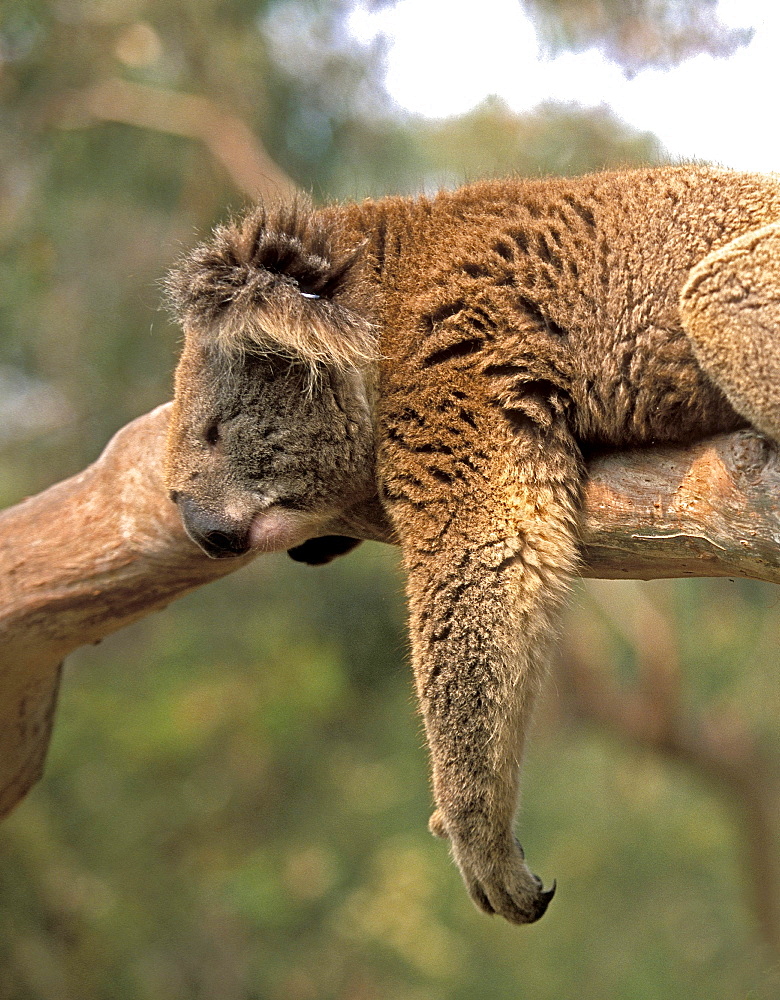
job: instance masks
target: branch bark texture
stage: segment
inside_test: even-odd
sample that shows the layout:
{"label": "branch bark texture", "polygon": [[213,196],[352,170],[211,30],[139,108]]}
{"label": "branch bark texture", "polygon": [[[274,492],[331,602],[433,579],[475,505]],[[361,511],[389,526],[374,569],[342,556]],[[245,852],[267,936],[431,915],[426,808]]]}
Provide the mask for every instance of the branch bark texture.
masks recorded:
{"label": "branch bark texture", "polygon": [[[98,460],[83,472],[0,514],[0,817],[19,801],[40,776],[50,736],[62,659],[77,647],[98,640],[193,589],[245,565],[249,559],[211,561],[187,537],[163,486],[162,464],[169,409],[166,404],[132,422],[115,436]],[[679,449],[655,449],[602,457],[592,462],[583,533],[583,575],[610,578],[649,578],[691,576],[740,576],[780,583],[780,513],[773,499],[780,495],[780,461],[774,447],[749,430]],[[386,524],[365,524],[365,537],[390,539]]]}

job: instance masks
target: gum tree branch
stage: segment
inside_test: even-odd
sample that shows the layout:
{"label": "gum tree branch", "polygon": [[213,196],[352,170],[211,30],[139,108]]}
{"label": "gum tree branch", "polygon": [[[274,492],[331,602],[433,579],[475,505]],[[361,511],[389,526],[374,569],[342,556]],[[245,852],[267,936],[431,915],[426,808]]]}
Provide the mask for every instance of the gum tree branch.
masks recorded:
{"label": "gum tree branch", "polygon": [[601,457],[590,463],[584,530],[584,576],[613,579],[650,579],[692,577],[745,577],[780,584],[780,455],[772,443],[751,430],[711,438],[684,448],[650,448]]}
{"label": "gum tree branch", "polygon": [[[162,462],[169,407],[165,405],[131,422],[114,437],[97,461],[81,473],[0,514],[0,816],[8,812],[40,777],[51,731],[61,662],[76,647],[94,642],[195,588],[245,565],[250,559],[210,561],[187,538],[162,483]],[[648,578],[693,576],[740,576],[780,583],[780,515],[772,500],[780,494],[780,465],[776,451],[759,436],[745,430],[680,449],[651,449],[601,458],[592,463],[584,531],[584,575],[613,578]],[[392,540],[377,506],[357,514],[336,528],[355,537]]]}

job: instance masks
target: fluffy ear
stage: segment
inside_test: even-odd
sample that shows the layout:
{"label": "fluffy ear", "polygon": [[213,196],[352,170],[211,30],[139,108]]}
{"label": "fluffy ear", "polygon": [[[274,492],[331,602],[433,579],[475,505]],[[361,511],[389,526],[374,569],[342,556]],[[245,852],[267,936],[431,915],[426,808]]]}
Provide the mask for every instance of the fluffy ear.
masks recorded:
{"label": "fluffy ear", "polygon": [[270,353],[294,358],[313,366],[323,364],[354,371],[376,358],[376,337],[372,322],[344,304],[360,282],[361,247],[343,247],[345,241],[310,208],[295,205],[272,212],[261,206],[238,220],[217,228],[209,242],[200,245],[183,258],[166,279],[166,294],[174,312],[184,327],[205,337],[229,356],[245,353]]}
{"label": "fluffy ear", "polygon": [[288,550],[288,554],[293,560],[311,565],[324,565],[339,556],[347,554],[360,544],[360,540],[334,535],[330,535],[311,539],[294,548]]}

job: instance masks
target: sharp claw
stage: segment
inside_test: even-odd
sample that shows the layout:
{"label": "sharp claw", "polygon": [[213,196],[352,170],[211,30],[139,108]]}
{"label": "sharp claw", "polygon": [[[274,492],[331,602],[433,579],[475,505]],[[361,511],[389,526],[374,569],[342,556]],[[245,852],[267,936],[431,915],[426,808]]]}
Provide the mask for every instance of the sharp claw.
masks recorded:
{"label": "sharp claw", "polygon": [[535,905],[533,918],[533,922],[539,920],[545,913],[556,892],[557,882],[555,879],[548,890],[541,891]]}

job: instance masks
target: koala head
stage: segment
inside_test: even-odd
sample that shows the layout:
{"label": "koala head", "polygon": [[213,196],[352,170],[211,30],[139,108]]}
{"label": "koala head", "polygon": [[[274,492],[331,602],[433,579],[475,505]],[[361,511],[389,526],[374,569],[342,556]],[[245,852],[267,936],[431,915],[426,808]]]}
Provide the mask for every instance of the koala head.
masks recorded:
{"label": "koala head", "polygon": [[374,493],[374,436],[369,395],[369,360],[374,344],[372,324],[344,303],[352,262],[333,257],[309,215],[270,219],[257,211],[240,222],[216,231],[213,241],[194,250],[169,277],[168,291],[185,329],[185,343],[177,370],[166,463],[166,482],[190,537],[213,557],[234,556],[251,550],[299,549],[307,540],[331,534],[342,514]]}

